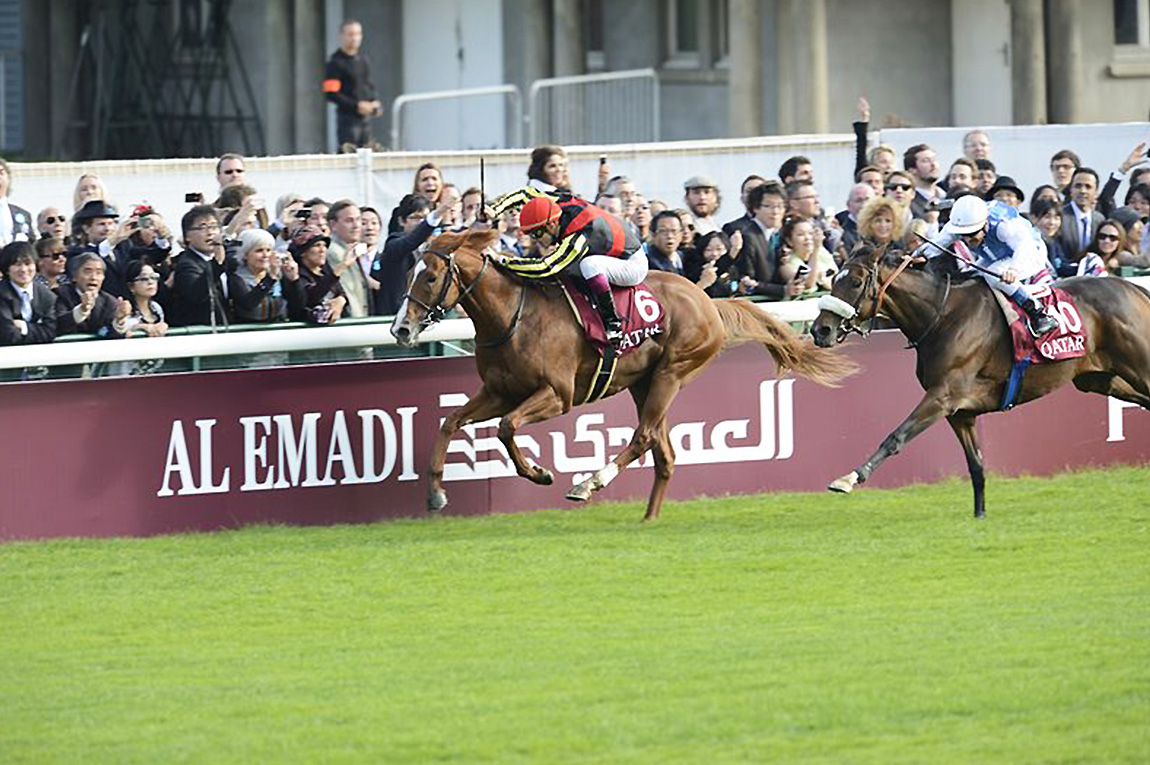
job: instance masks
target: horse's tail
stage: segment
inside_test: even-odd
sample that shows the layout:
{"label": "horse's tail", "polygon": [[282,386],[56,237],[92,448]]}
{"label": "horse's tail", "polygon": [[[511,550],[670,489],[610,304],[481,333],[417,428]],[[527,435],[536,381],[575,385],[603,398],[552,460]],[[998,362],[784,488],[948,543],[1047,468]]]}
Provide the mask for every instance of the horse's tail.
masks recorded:
{"label": "horse's tail", "polygon": [[836,351],[817,347],[808,339],[800,338],[786,323],[748,301],[739,299],[714,300],[727,332],[726,347],[757,341],[765,346],[777,363],[781,375],[791,371],[826,387],[837,387],[840,381],[858,371],[858,365]]}

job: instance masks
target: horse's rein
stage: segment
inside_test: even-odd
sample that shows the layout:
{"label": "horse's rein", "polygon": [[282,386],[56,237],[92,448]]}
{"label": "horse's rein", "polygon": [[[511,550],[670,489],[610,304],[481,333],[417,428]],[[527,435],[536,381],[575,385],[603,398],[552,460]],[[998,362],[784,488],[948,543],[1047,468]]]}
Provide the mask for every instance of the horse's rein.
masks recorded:
{"label": "horse's rein", "polygon": [[[425,310],[426,314],[420,325],[424,329],[442,320],[448,313],[456,308],[476,287],[493,260],[485,250],[483,254],[483,264],[479,272],[470,284],[465,284],[461,276],[461,272],[455,261],[454,252],[444,253],[437,250],[428,249],[424,252],[434,255],[447,263],[450,278],[445,279],[436,299],[429,305],[412,296],[409,289],[405,297]],[[524,307],[527,289],[525,282],[521,288],[519,304],[507,330],[494,341],[476,341],[476,347],[495,347],[506,343],[517,331]],[[454,301],[449,305],[443,305],[451,286],[456,283],[460,286],[459,293]]]}

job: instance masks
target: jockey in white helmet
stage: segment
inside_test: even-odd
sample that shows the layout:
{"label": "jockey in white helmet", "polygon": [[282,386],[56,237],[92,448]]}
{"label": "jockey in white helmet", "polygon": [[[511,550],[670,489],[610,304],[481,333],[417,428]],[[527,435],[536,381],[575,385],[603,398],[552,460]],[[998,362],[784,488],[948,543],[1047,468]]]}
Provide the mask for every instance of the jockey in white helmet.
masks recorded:
{"label": "jockey in white helmet", "polygon": [[[1045,312],[1039,302],[1027,289],[1028,284],[1047,284],[1052,280],[1048,270],[1046,247],[1039,232],[1014,208],[998,200],[988,204],[978,196],[968,195],[960,198],[954,203],[949,220],[935,241],[941,247],[949,247],[957,240],[964,246],[955,248],[961,257],[971,256],[971,262],[994,273],[979,272],[991,287],[1007,296],[1027,314],[1033,334],[1040,337],[1057,328],[1057,320]],[[926,242],[918,250],[929,256],[943,254],[941,249]]]}

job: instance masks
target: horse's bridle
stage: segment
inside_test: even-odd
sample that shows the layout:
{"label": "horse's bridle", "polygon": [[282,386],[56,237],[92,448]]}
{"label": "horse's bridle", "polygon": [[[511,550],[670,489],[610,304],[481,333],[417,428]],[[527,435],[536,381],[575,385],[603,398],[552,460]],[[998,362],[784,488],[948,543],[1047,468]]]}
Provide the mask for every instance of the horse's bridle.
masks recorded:
{"label": "horse's bridle", "polygon": [[[456,263],[454,251],[446,253],[428,248],[424,253],[436,256],[447,263],[448,278],[443,281],[439,294],[430,305],[411,295],[410,287],[404,295],[405,299],[424,309],[426,313],[419,325],[421,331],[441,321],[465,299],[475,288],[493,260],[487,252],[483,252],[483,264],[479,272],[470,284],[465,284],[462,278],[460,269]],[[478,347],[495,347],[508,341],[516,333],[523,311],[526,294],[526,284],[522,284],[518,307],[509,326],[501,336],[493,341],[475,341]],[[449,305],[444,305],[449,290],[454,283],[459,283],[459,293],[454,301]]]}
{"label": "horse's bridle", "polygon": [[[885,298],[886,291],[893,282],[914,261],[912,253],[905,253],[899,264],[889,276],[879,284],[878,279],[878,264],[885,255],[888,245],[884,245],[883,248],[866,269],[866,282],[854,304],[850,306],[853,314],[849,317],[844,316],[841,325],[844,334],[856,333],[865,338],[873,331],[877,319],[886,317],[881,312],[882,303]],[[952,286],[949,273],[942,302],[937,308],[934,320],[924,333],[916,340],[909,341],[911,346],[917,346],[938,327]],[[854,323],[862,303],[869,296],[872,301],[872,312],[865,329]]]}

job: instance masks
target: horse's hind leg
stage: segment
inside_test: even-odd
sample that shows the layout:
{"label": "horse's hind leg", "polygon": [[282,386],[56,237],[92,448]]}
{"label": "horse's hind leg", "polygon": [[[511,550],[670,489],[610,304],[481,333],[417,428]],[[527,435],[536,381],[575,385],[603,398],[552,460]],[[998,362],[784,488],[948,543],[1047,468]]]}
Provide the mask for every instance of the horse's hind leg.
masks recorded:
{"label": "horse's hind leg", "polygon": [[1135,389],[1131,383],[1116,374],[1107,372],[1091,372],[1080,375],[1073,380],[1075,386],[1080,390],[1114,397],[1150,409],[1150,396]]}
{"label": "horse's hind leg", "polygon": [[985,502],[984,493],[985,481],[982,454],[978,443],[977,434],[975,426],[976,416],[968,413],[958,413],[947,417],[948,422],[955,433],[964,451],[974,493],[974,517],[979,518],[985,517]]}
{"label": "horse's hind leg", "polygon": [[519,475],[539,485],[551,485],[554,479],[551,471],[538,465],[524,456],[514,439],[516,431],[524,425],[547,420],[562,414],[566,410],[563,401],[551,387],[545,387],[538,390],[502,418],[499,427],[498,435],[514,464]]}
{"label": "horse's hind leg", "polygon": [[428,511],[434,513],[443,509],[447,503],[447,495],[443,488],[443,473],[448,444],[455,432],[465,425],[499,416],[507,410],[506,404],[499,398],[491,394],[484,385],[464,404],[445,418],[433,447],[429,472]]}
{"label": "horse's hind leg", "polygon": [[[646,451],[655,447],[661,433],[666,434],[666,415],[671,403],[681,388],[680,378],[670,371],[664,369],[654,375],[647,391],[637,390],[633,393],[639,413],[639,423],[629,443],[616,458],[583,482],[575,486],[567,495],[568,499],[579,501],[589,500],[592,494],[608,485],[629,464],[643,455]],[[658,467],[659,453],[656,449],[656,476],[645,519],[652,519],[658,515],[666,485],[673,470],[673,453],[667,436],[664,466]]]}
{"label": "horse's hind leg", "polygon": [[649,497],[647,509],[643,521],[649,521],[656,520],[659,515],[664,496],[674,471],[674,462],[675,454],[669,438],[669,430],[665,418],[659,428],[652,446],[654,462],[655,477]]}

